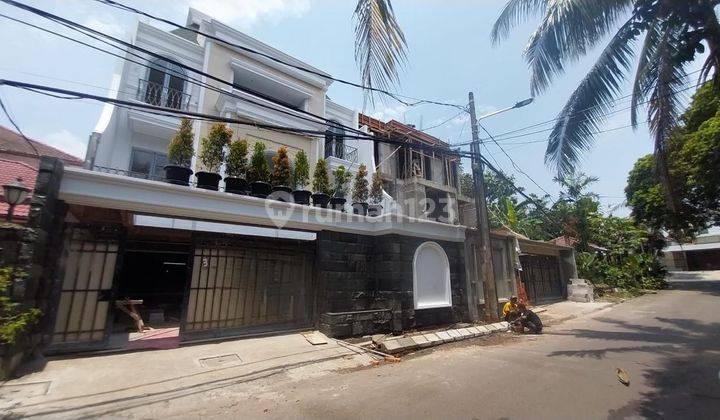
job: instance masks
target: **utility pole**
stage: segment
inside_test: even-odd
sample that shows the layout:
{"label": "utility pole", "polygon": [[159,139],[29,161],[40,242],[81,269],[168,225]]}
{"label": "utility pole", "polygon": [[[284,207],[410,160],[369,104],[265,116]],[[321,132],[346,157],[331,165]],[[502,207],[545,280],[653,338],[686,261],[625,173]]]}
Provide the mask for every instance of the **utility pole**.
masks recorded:
{"label": "utility pole", "polygon": [[492,250],[487,212],[487,206],[485,193],[484,166],[481,159],[481,152],[474,98],[473,92],[469,92],[469,109],[472,134],[471,150],[472,154],[472,167],[474,186],[474,193],[476,216],[477,221],[476,226],[479,238],[478,246],[481,256],[480,260],[481,266],[479,270],[483,277],[483,288],[485,304],[485,319],[489,321],[498,320],[498,304],[494,272],[492,264]]}

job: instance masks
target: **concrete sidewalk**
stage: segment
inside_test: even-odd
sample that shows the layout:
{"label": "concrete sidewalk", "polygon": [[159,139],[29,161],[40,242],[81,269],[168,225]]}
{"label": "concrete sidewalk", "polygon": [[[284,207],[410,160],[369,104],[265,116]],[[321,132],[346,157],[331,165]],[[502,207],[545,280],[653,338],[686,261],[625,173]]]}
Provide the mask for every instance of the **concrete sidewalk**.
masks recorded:
{"label": "concrete sidewalk", "polygon": [[31,373],[0,385],[0,412],[23,416],[49,416],[55,418],[71,418],[108,415],[123,416],[123,411],[146,405],[157,407],[157,417],[161,417],[163,404],[194,394],[213,395],[239,385],[246,391],[254,392],[263,386],[263,380],[271,376],[274,383],[285,381],[292,382],[326,374],[332,371],[369,365],[372,359],[369,355],[340,345],[331,340],[326,344],[313,346],[300,333],[279,336],[245,339],[182,347],[174,349],[83,357],[49,359],[41,371]]}
{"label": "concrete sidewalk", "polygon": [[531,309],[538,314],[545,325],[556,325],[565,321],[591,314],[610,307],[616,304],[611,302],[591,302],[587,303],[583,302],[563,301],[555,303],[535,306]]}

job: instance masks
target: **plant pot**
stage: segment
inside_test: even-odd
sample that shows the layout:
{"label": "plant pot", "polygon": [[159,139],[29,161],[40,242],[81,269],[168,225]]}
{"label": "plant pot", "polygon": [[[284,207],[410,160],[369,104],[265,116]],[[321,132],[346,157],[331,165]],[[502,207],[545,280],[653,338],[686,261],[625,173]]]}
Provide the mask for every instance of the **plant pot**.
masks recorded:
{"label": "plant pot", "polygon": [[165,171],[165,177],[167,182],[171,184],[189,186],[189,179],[193,172],[190,168],[174,165],[167,165],[164,167]]}
{"label": "plant pot", "polygon": [[292,189],[289,187],[280,185],[282,186],[272,186],[272,192],[269,197],[270,198],[278,201],[285,202],[294,202],[292,194]]}
{"label": "plant pot", "polygon": [[367,212],[368,216],[375,217],[379,216],[382,214],[383,206],[379,204],[369,204]]}
{"label": "plant pot", "polygon": [[362,202],[353,202],[352,204],[353,212],[354,214],[366,216],[368,211],[368,203]]}
{"label": "plant pot", "polygon": [[272,193],[272,187],[269,183],[262,181],[254,181],[250,183],[250,192],[252,196],[260,198],[265,198]]}
{"label": "plant pot", "polygon": [[317,194],[312,194],[312,201],[314,206],[318,207],[327,208],[330,201],[330,196],[326,194],[322,193],[315,193]]}
{"label": "plant pot", "polygon": [[244,178],[234,177],[227,177],[224,179],[225,185],[225,192],[242,195],[248,194],[247,193],[249,186],[247,182]]}
{"label": "plant pot", "polygon": [[221,177],[218,173],[200,171],[195,174],[197,181],[197,187],[204,189],[217,191]]}
{"label": "plant pot", "polygon": [[330,200],[330,204],[332,209],[340,211],[344,211],[344,207],[347,200],[343,197],[332,197]]}
{"label": "plant pot", "polygon": [[310,205],[310,202],[312,194],[310,191],[304,190],[296,190],[292,192],[295,204],[307,205]]}

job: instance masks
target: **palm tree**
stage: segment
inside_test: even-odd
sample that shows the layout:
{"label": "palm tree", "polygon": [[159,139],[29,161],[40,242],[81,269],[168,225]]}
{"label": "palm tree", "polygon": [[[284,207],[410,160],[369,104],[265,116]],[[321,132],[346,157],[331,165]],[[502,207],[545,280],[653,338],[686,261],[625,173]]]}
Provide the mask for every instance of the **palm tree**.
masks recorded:
{"label": "palm tree", "polygon": [[404,34],[395,17],[394,11],[390,0],[359,0],[354,13],[355,25],[355,56],[357,64],[360,68],[362,85],[366,88],[365,93],[366,100],[373,101],[373,89],[390,90],[393,85],[399,83],[398,71],[407,58],[406,52],[407,46]]}
{"label": "palm tree", "polygon": [[599,197],[595,192],[586,192],[586,189],[592,184],[598,181],[600,179],[594,176],[589,176],[582,172],[575,172],[574,170],[564,175],[555,177],[553,181],[558,183],[563,189],[560,193],[560,197],[559,201],[564,201],[574,203],[576,203],[584,198],[598,199]]}
{"label": "palm tree", "polygon": [[632,72],[633,60],[637,58],[631,104],[631,122],[637,127],[639,107],[646,105],[650,129],[654,136],[654,146],[658,172],[665,188],[666,197],[671,210],[676,208],[667,171],[666,150],[670,134],[677,125],[681,94],[686,82],[686,65],[705,50],[703,42],[709,47],[709,53],[700,75],[700,80],[706,80],[712,70],[716,82],[720,81],[720,24],[714,10],[720,0],[509,0],[494,25],[491,36],[495,43],[507,37],[513,27],[529,17],[541,16],[541,20],[523,53],[531,71],[531,90],[533,95],[544,92],[556,77],[563,73],[567,65],[576,61],[612,34],[596,62],[573,93],[562,110],[549,137],[545,160],[547,164],[556,168],[559,176],[570,172],[583,152],[589,151],[598,130],[621,91],[622,84]]}

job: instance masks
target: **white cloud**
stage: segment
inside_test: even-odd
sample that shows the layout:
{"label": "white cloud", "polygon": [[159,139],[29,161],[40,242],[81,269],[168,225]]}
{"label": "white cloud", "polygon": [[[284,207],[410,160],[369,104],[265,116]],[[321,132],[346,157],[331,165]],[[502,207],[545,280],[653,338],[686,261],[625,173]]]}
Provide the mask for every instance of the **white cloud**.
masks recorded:
{"label": "white cloud", "polygon": [[186,4],[220,21],[236,26],[242,30],[246,30],[258,21],[265,20],[277,23],[284,18],[297,18],[303,16],[310,8],[311,0],[241,0],[237,1],[223,0],[187,0]]}
{"label": "white cloud", "polygon": [[84,158],[87,142],[66,129],[62,129],[60,130],[41,137],[41,138],[44,143],[77,157]]}
{"label": "white cloud", "polygon": [[408,106],[401,104],[397,104],[399,105],[387,106],[375,109],[368,115],[379,120],[385,122],[392,120],[403,122],[405,114],[408,110]]}
{"label": "white cloud", "polygon": [[108,35],[118,38],[123,39],[127,36],[127,30],[121,23],[117,21],[110,15],[99,16],[97,15],[90,15],[83,22],[84,25]]}

